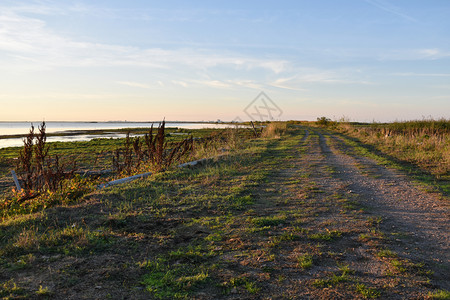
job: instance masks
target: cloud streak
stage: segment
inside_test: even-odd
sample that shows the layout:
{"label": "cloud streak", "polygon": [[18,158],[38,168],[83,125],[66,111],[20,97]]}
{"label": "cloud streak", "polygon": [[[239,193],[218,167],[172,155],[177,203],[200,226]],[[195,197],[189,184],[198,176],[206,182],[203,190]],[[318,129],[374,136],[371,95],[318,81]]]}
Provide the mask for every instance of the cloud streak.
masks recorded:
{"label": "cloud streak", "polygon": [[414,18],[400,11],[400,9],[392,4],[382,0],[365,0],[365,2],[380,9],[389,13],[397,16],[405,20],[407,20],[412,22],[416,22],[418,21]]}
{"label": "cloud streak", "polygon": [[141,88],[146,89],[150,89],[151,87],[150,85],[136,82],[124,81],[119,81],[115,83],[122,85],[133,87]]}
{"label": "cloud streak", "polygon": [[169,69],[181,66],[202,70],[214,67],[222,66],[238,70],[262,69],[275,73],[281,73],[288,64],[286,60],[251,57],[235,53],[220,51],[213,49],[198,49],[188,48],[172,49],[150,48],[144,49],[136,47],[79,41],[75,41],[58,35],[47,28],[45,22],[39,19],[21,16],[11,11],[3,11],[0,15],[0,51],[10,58],[15,59],[12,67],[17,68],[21,63],[23,68],[34,69],[48,69],[60,67],[124,66],[142,67],[164,69]]}
{"label": "cloud streak", "polygon": [[423,77],[450,77],[450,73],[418,73],[408,72],[406,73],[394,73],[391,75],[398,76],[406,76]]}

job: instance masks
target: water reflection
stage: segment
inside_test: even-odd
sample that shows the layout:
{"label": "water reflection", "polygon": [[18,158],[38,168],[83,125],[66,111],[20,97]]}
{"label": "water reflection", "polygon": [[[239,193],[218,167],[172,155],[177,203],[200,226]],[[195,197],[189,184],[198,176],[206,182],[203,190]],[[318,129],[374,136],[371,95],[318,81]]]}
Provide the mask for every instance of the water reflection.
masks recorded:
{"label": "water reflection", "polygon": [[[88,141],[100,138],[123,138],[127,135],[124,133],[106,133],[100,134],[95,134],[91,135],[85,134],[78,135],[56,136],[47,137],[47,142],[67,142]],[[225,128],[234,127],[234,125],[224,124],[196,123],[168,123],[165,128],[174,128],[174,127],[186,129],[218,128]],[[5,139],[0,139],[0,148],[15,147],[23,146],[23,138],[9,138]],[[106,129],[132,128],[143,127],[145,128],[152,125],[148,123],[142,124],[132,123],[126,124],[128,125],[121,124],[117,127],[110,127]],[[9,133],[10,134],[24,134],[28,132],[29,128],[25,130],[25,128],[9,128],[5,130],[7,124],[3,122],[3,129]],[[82,123],[87,126],[91,125],[91,127],[75,128],[79,130],[87,130],[98,129],[93,127],[103,127],[104,123],[99,126],[98,124],[90,124]],[[72,134],[78,131],[71,128],[66,127],[62,133]],[[48,133],[53,132],[61,132],[54,129],[61,129],[61,127],[53,127],[53,129],[47,131]],[[133,136],[143,136],[141,135],[130,135]],[[106,124],[109,126],[114,124]],[[182,135],[186,133],[178,133]],[[38,130],[35,127],[35,132]],[[156,127],[159,124],[155,124]],[[176,132],[171,134],[177,134]]]}

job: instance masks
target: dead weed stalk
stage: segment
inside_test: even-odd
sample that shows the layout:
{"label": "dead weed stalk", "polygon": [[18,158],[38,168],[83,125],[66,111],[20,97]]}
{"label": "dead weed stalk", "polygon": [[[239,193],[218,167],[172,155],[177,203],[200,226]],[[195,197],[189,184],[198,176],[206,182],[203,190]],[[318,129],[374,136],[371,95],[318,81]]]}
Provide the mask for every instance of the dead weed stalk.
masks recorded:
{"label": "dead weed stalk", "polygon": [[76,165],[74,162],[70,171],[66,172],[65,170],[68,169],[69,164],[62,164],[58,156],[53,157],[49,156],[49,147],[46,142],[46,125],[43,121],[38,128],[40,133],[34,133],[34,127],[32,124],[29,134],[23,139],[24,146],[19,153],[17,166],[17,170],[23,186],[24,194],[23,200],[32,198],[38,195],[44,190],[55,191],[61,187],[61,184],[64,179],[72,177],[75,171]]}

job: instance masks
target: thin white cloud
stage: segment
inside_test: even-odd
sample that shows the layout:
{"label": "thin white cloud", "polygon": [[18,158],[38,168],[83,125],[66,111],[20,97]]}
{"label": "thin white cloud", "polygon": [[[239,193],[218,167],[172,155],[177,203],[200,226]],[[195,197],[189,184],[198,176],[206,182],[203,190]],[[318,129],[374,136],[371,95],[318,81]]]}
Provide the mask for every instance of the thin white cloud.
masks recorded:
{"label": "thin white cloud", "polygon": [[15,1],[14,5],[6,7],[0,5],[1,11],[10,11],[16,13],[23,13],[39,15],[62,15],[67,14],[67,10],[62,9],[57,6],[52,4],[47,1],[43,2],[44,1],[34,1],[34,3],[26,3],[28,4],[19,3],[19,1]]}
{"label": "thin white cloud", "polygon": [[126,86],[142,88],[146,89],[150,89],[151,87],[150,85],[136,82],[124,81],[119,81],[115,83],[117,83],[121,85],[125,85]]}
{"label": "thin white cloud", "polygon": [[391,75],[398,76],[409,76],[426,77],[450,77],[450,73],[419,73],[407,72],[405,73],[394,73]]}
{"label": "thin white cloud", "polygon": [[291,77],[289,78],[280,78],[270,83],[271,86],[279,88],[284,89],[299,91],[306,91],[306,89],[299,87],[298,84],[292,84],[292,81],[296,79],[295,77]]}
{"label": "thin white cloud", "polygon": [[365,0],[365,2],[382,10],[406,20],[414,22],[418,21],[414,18],[401,11],[401,9],[386,1],[380,0]]}
{"label": "thin white cloud", "polygon": [[233,80],[229,82],[231,82],[235,85],[241,87],[243,87],[253,89],[262,90],[264,86],[263,84],[259,83],[254,80],[243,80],[237,79],[239,80]]}
{"label": "thin white cloud", "polygon": [[432,48],[433,49],[430,48],[426,49],[422,49],[416,50],[417,53],[424,58],[433,59],[437,59],[441,58],[448,57],[450,56],[450,52],[448,51],[444,51],[440,49]]}
{"label": "thin white cloud", "polygon": [[29,94],[25,93],[17,94],[0,94],[0,99],[30,100],[39,100],[43,101],[54,100],[99,100],[120,98],[129,96],[133,96],[131,95],[104,93],[92,94],[84,93],[78,93],[63,92],[59,93],[38,93],[40,94],[33,93]]}
{"label": "thin white cloud", "polygon": [[305,84],[314,83],[341,84],[372,84],[374,83],[359,79],[362,77],[359,70],[323,70],[312,68],[306,69],[299,69],[297,74],[287,77],[278,78],[269,83],[269,85],[280,88],[302,91],[307,90],[304,88]]}
{"label": "thin white cloud", "polygon": [[179,85],[185,87],[193,87],[197,88],[199,86],[204,86],[213,88],[224,89],[230,89],[243,88],[241,87],[252,89],[260,90],[265,89],[266,85],[253,80],[242,80],[238,79],[234,80],[210,80],[212,79],[204,80],[198,80],[184,79],[180,81],[172,81],[173,84]]}
{"label": "thin white cloud", "polygon": [[385,61],[395,61],[395,60],[399,61],[412,60],[410,61],[419,60],[436,60],[445,58],[450,57],[450,51],[441,49],[433,48],[422,48],[420,49],[402,49],[386,50],[382,52],[378,55],[380,60]]}
{"label": "thin white cloud", "polygon": [[[60,67],[120,66],[147,67],[165,69],[174,69],[180,66],[203,70],[213,67],[222,66],[238,70],[264,69],[276,73],[282,72],[288,64],[286,60],[250,57],[236,53],[223,52],[221,53],[216,50],[204,50],[185,48],[171,50],[156,48],[143,49],[134,47],[79,41],[60,36],[46,27],[46,23],[39,19],[22,16],[10,11],[2,11],[0,15],[0,53],[3,52],[3,58],[0,58],[0,63],[9,64],[16,69],[20,67],[28,69],[48,69]],[[12,58],[14,62],[10,63]]]}
{"label": "thin white cloud", "polygon": [[189,87],[189,84],[183,81],[177,80],[172,80],[172,82],[173,84],[181,86],[185,88]]}
{"label": "thin white cloud", "polygon": [[215,80],[194,80],[191,82],[198,84],[210,87],[217,88],[229,88],[233,86],[228,83],[223,81]]}

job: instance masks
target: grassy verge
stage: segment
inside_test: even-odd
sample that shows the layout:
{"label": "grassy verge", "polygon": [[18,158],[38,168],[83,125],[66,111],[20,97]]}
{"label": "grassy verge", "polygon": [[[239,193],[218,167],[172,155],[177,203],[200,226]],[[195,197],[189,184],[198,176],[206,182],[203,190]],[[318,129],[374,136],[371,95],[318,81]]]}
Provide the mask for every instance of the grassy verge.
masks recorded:
{"label": "grassy verge", "polygon": [[331,122],[322,127],[332,131],[340,136],[343,141],[349,146],[349,154],[356,154],[370,157],[383,164],[398,169],[412,177],[416,181],[424,186],[426,190],[442,193],[445,197],[450,197],[450,120],[423,120],[419,121],[397,122],[385,124],[367,124]]}

